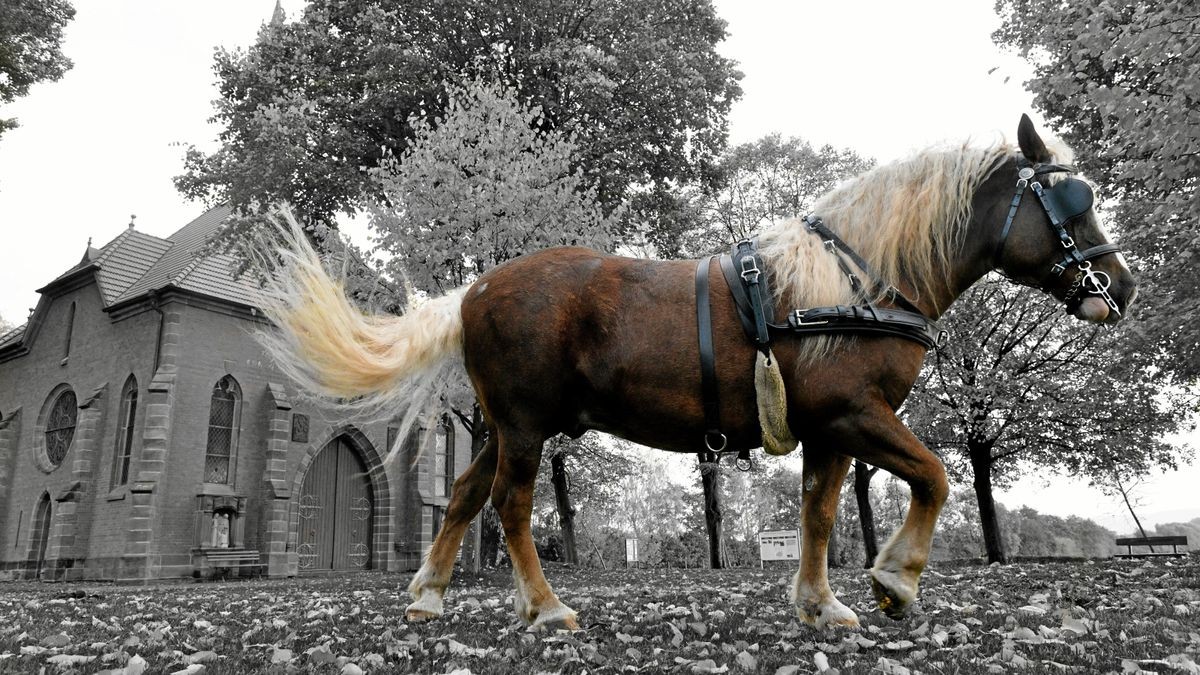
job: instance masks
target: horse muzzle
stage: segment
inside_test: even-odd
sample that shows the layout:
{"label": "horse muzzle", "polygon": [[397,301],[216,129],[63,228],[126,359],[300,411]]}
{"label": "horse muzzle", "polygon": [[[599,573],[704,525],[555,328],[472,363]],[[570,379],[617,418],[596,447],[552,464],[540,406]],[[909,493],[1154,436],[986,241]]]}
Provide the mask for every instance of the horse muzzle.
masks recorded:
{"label": "horse muzzle", "polygon": [[1072,315],[1081,320],[1096,323],[1108,323],[1111,317],[1116,317],[1113,321],[1119,320],[1120,315],[1119,311],[1114,310],[1109,304],[1102,299],[1094,296],[1089,296],[1081,301],[1071,312]]}
{"label": "horse muzzle", "polygon": [[1136,298],[1138,288],[1128,273],[1120,275],[1118,282],[1111,291],[1107,283],[1102,287],[1097,287],[1087,283],[1083,284],[1086,290],[1075,303],[1068,303],[1067,312],[1079,319],[1093,323],[1114,324],[1120,321]]}

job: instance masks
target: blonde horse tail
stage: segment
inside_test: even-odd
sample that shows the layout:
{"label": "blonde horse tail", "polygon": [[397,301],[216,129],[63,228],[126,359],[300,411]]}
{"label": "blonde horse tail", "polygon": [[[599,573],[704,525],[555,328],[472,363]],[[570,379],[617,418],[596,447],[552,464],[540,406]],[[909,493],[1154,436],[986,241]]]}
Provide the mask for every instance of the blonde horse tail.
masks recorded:
{"label": "blonde horse tail", "polygon": [[[285,211],[274,221],[283,244],[278,250],[284,264],[268,276],[258,303],[276,329],[260,331],[258,338],[279,368],[306,394],[315,397],[332,414],[364,421],[398,418],[397,447],[418,423],[446,407],[445,401],[469,386],[462,360],[463,324],[460,310],[465,287],[423,302],[410,295],[405,313],[399,316],[364,313],[347,299],[343,283],[333,280],[299,224]],[[432,432],[437,424],[421,424]],[[389,458],[399,448],[389,448]]]}

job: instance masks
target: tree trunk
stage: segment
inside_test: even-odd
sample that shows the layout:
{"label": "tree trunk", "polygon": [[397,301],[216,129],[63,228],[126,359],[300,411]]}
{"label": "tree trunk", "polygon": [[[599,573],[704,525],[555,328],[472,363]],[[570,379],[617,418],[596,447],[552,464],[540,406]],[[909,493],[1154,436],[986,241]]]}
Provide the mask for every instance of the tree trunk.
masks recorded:
{"label": "tree trunk", "polygon": [[565,465],[565,453],[557,452],[551,456],[552,474],[551,478],[554,489],[562,539],[562,547],[563,561],[572,565],[577,564],[578,560],[574,523],[575,510],[570,501],[568,474]]}
{"label": "tree trunk", "polygon": [[[478,572],[480,567],[495,567],[501,542],[499,519],[489,501],[479,514],[464,544],[464,559],[470,559],[473,571]],[[489,432],[478,403],[474,403],[470,417],[456,410],[455,413],[471,436],[471,459],[475,459],[485,446]]]}
{"label": "tree trunk", "polygon": [[718,456],[711,452],[701,452],[699,457],[704,499],[706,527],[708,535],[710,565],[711,569],[722,569],[728,566],[728,556],[723,540],[723,527],[720,501]]}
{"label": "tree trunk", "polygon": [[[1140,534],[1143,539],[1147,538],[1147,534],[1133,508],[1129,495],[1129,491],[1126,487],[1121,479],[1114,472],[1114,480],[1126,506],[1134,520]],[[1148,545],[1150,553],[1155,552],[1153,545]]]}
{"label": "tree trunk", "polygon": [[991,474],[992,462],[990,446],[973,446],[969,442],[968,447],[973,473],[973,481],[979,509],[982,530],[988,563],[1007,563],[1002,540],[999,522],[993,495]]}
{"label": "tree trunk", "polygon": [[854,464],[854,487],[863,539],[865,559],[864,568],[871,568],[878,553],[878,547],[873,510],[870,499],[870,483],[873,476],[878,469],[856,460]]}
{"label": "tree trunk", "polygon": [[826,563],[828,568],[836,568],[841,567],[839,552],[839,541],[836,522],[831,529],[827,544],[827,548]]}

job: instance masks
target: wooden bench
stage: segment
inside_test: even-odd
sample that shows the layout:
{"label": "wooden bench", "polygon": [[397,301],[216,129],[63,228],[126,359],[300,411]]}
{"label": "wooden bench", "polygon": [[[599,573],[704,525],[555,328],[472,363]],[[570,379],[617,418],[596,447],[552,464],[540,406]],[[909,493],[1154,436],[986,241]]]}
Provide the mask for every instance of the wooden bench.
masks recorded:
{"label": "wooden bench", "polygon": [[[206,549],[200,553],[205,562],[205,571],[209,577],[222,576],[228,576],[232,571],[245,569],[249,571],[251,575],[258,575],[262,573],[264,565],[260,560],[260,556],[258,550],[236,549]],[[225,570],[219,573],[218,570]]]}
{"label": "wooden bench", "polygon": [[[1127,552],[1114,554],[1117,558],[1131,558],[1157,556],[1187,556],[1187,551],[1179,551],[1178,546],[1188,546],[1187,537],[1182,535],[1171,535],[1169,536],[1160,536],[1116,538],[1116,546],[1127,546]],[[1171,546],[1173,551],[1151,551],[1135,553],[1131,550],[1135,547]]]}

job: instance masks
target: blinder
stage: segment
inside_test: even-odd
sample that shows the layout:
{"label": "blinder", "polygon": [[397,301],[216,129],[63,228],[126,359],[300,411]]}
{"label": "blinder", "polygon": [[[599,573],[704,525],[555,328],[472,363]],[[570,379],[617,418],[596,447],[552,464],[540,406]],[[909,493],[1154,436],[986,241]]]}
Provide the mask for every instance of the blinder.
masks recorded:
{"label": "blinder", "polygon": [[1094,201],[1094,194],[1091,187],[1083,181],[1073,178],[1067,178],[1043,191],[1041,198],[1048,212],[1053,213],[1061,224],[1085,214],[1092,208]]}

